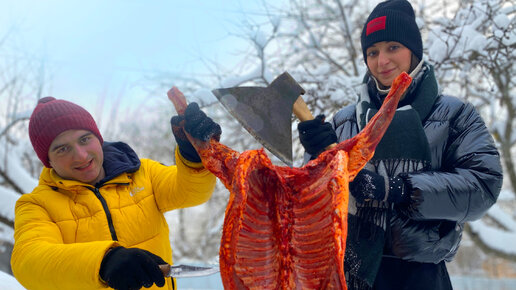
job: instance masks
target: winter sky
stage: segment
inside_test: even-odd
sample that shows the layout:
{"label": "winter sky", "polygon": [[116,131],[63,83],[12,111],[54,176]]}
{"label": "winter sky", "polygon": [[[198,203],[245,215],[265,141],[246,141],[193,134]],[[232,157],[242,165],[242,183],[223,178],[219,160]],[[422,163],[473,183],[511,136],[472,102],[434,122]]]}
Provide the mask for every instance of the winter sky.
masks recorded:
{"label": "winter sky", "polygon": [[[43,94],[75,101],[81,100],[96,99],[100,96],[119,95],[129,98],[144,94],[137,85],[153,72],[165,71],[186,75],[202,74],[206,72],[201,60],[214,60],[225,64],[239,61],[233,54],[237,49],[247,45],[241,38],[235,37],[243,20],[260,18],[261,1],[225,0],[210,1],[206,0],[167,0],[146,1],[142,0],[92,0],[88,1],[66,0],[19,0],[15,1],[0,0],[0,42],[7,37],[2,45],[11,48],[9,53],[19,58],[29,58],[44,64],[50,86],[45,88]],[[0,58],[14,57],[1,51]]]}

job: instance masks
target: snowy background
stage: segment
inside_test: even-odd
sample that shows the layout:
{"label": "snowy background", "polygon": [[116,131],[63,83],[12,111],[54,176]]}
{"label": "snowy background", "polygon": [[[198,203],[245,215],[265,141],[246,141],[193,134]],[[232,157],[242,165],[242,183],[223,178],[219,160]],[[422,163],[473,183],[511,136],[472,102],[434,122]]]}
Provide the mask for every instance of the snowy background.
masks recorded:
{"label": "snowy background", "polygon": [[[227,0],[213,4],[208,1],[169,1],[161,3],[142,1],[72,1],[0,0],[0,151],[0,289],[22,289],[10,273],[9,259],[13,241],[14,204],[21,194],[30,192],[36,184],[41,168],[27,137],[27,120],[38,98],[49,95],[70,100],[83,106],[93,113],[106,140],[120,140],[128,143],[143,157],[149,157],[167,164],[173,164],[171,149],[174,145],[168,121],[175,112],[164,94],[174,84],[186,94],[189,101],[198,101],[206,112],[223,126],[222,143],[240,151],[262,147],[222,108],[210,92],[212,88],[242,85],[266,85],[283,71],[288,71],[308,91],[304,97],[314,114],[324,113],[329,117],[344,105],[355,100],[354,90],[360,82],[365,71],[358,37],[364,20],[378,1],[335,0],[249,1]],[[514,0],[412,0],[423,36],[424,58],[435,66],[439,82],[444,92],[472,102],[483,117],[501,152],[504,169],[504,188],[497,202],[481,220],[467,224],[458,255],[448,266],[455,289],[516,289],[516,156],[516,36],[516,5]],[[168,213],[175,263],[217,264],[221,230],[228,193],[219,183],[212,199],[202,206]],[[207,277],[178,280],[181,289],[222,289],[219,274]],[[296,137],[297,120],[293,120],[294,159],[297,166],[301,164],[302,149]]]}
{"label": "snowy background", "polygon": [[[505,280],[471,277],[452,277],[452,281],[454,289],[459,290],[484,290],[488,289],[509,290],[516,289],[516,279],[503,279]],[[178,288],[184,290],[192,289],[201,290],[199,289],[208,290],[219,290],[224,289],[219,275],[214,275],[202,278],[186,278],[178,279]],[[0,289],[7,290],[20,290],[25,289],[12,276],[0,271]]]}

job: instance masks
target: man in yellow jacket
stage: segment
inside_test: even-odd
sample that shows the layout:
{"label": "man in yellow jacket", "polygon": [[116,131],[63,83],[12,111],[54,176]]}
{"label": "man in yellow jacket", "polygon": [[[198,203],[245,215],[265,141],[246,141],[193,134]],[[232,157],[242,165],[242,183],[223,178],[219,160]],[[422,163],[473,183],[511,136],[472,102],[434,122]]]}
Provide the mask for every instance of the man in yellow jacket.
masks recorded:
{"label": "man in yellow jacket", "polygon": [[85,109],[73,103],[48,97],[40,100],[31,116],[29,124],[29,134],[33,148],[44,165],[37,187],[29,194],[22,195],[15,205],[15,242],[11,260],[13,274],[26,289],[139,289],[143,287],[163,287],[174,290],[174,280],[164,277],[158,266],[167,263],[172,264],[172,251],[169,239],[169,229],[163,213],[170,210],[198,205],[207,201],[210,197],[215,185],[215,177],[204,168],[196,151],[185,137],[179,124],[184,121],[186,131],[195,138],[207,140],[213,136],[219,138],[221,131],[220,126],[204,114],[195,103],[189,105],[184,116],[174,116],[171,121],[174,135],[178,144],[175,166],[165,166],[153,160],[139,158],[127,144],[120,142],[104,142],[93,118]]}

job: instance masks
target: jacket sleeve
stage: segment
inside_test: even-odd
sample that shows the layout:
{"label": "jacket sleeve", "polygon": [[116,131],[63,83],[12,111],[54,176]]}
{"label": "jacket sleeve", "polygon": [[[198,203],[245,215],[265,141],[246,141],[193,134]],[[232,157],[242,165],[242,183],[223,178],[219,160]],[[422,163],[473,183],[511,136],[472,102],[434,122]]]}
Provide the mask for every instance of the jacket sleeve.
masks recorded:
{"label": "jacket sleeve", "polygon": [[58,226],[52,221],[44,208],[25,194],[17,201],[15,209],[15,230],[14,234],[15,242],[11,259],[11,265],[14,276],[26,289],[96,289],[106,287],[100,279],[99,274],[100,265],[105,253],[108,249],[119,245],[113,241],[99,241],[82,243],[64,244]]}
{"label": "jacket sleeve", "polygon": [[463,104],[450,121],[450,129],[447,142],[443,142],[443,151],[442,162],[440,170],[409,174],[407,180],[408,184],[412,189],[411,201],[407,213],[413,219],[420,220],[445,219],[460,222],[472,221],[480,218],[496,201],[501,189],[503,177],[499,154],[483,120],[471,104]]}
{"label": "jacket sleeve", "polygon": [[182,161],[177,147],[175,151],[176,162],[176,166],[166,166],[155,161],[147,160],[148,164],[149,176],[150,176],[155,197],[159,207],[162,212],[169,211],[175,209],[195,206],[206,202],[211,196],[215,187],[216,179],[214,175],[204,167],[199,168],[188,166]]}

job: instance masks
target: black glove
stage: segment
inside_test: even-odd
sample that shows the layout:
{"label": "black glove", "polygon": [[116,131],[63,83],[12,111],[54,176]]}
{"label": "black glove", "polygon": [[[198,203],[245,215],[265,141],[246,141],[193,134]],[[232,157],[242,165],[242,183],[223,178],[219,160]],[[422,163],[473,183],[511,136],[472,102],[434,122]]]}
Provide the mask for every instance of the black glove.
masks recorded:
{"label": "black glove", "polygon": [[398,176],[389,178],[389,184],[387,190],[384,177],[376,173],[363,168],[356,176],[353,181],[349,185],[350,192],[360,204],[372,199],[382,201],[385,199],[387,193],[387,201],[391,203],[399,203],[408,201],[409,195],[409,190],[406,190],[404,180]]}
{"label": "black glove", "polygon": [[221,130],[220,125],[216,123],[203,112],[199,108],[198,103],[192,102],[186,108],[184,115],[171,117],[171,121],[172,131],[179,147],[179,150],[182,156],[189,161],[194,162],[201,162],[200,157],[195,149],[189,141],[183,131],[180,125],[181,121],[185,120],[184,129],[193,137],[200,140],[205,141],[209,140],[213,136],[216,140],[220,140]]}
{"label": "black glove", "polygon": [[300,141],[304,148],[306,152],[313,156],[317,155],[327,147],[332,144],[337,142],[337,138],[336,134],[334,130],[329,122],[324,122],[325,117],[322,113],[312,120],[300,122],[298,125],[298,129],[300,138]]}
{"label": "black glove", "polygon": [[99,273],[102,280],[106,282],[111,287],[117,289],[139,289],[142,287],[150,288],[154,283],[159,287],[165,286],[165,279],[163,274],[159,267],[160,264],[167,264],[164,260],[148,251],[136,248],[131,248],[117,247],[110,250],[106,255],[102,261]]}

